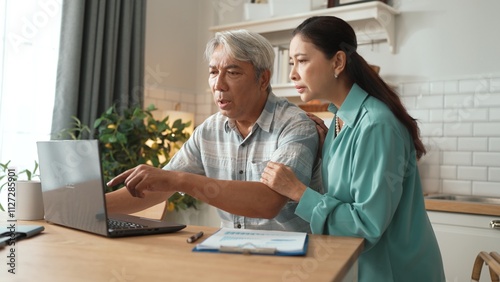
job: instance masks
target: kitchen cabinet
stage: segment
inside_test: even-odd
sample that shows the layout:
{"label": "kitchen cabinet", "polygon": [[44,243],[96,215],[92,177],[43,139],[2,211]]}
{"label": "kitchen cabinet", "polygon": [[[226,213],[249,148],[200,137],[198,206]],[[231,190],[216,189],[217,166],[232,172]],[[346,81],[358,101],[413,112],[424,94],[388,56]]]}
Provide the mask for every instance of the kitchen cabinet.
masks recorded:
{"label": "kitchen cabinet", "polygon": [[[494,251],[500,252],[500,229],[492,228],[490,223],[495,220],[500,220],[500,216],[493,216],[446,212],[428,211],[429,218],[431,222],[439,244],[443,259],[446,277],[446,281],[460,282],[461,281],[470,281],[474,261],[477,255],[481,251],[485,251],[489,252]],[[483,266],[481,277],[481,281],[491,281],[489,275],[487,266]]]}
{"label": "kitchen cabinet", "polygon": [[[395,51],[395,16],[399,13],[394,8],[380,1],[366,2],[312,11],[308,12],[285,16],[268,18],[263,20],[247,21],[210,27],[209,30],[213,32],[238,29],[245,29],[259,33],[268,39],[275,46],[288,46],[291,37],[291,33],[293,29],[306,19],[312,16],[335,16],[341,18],[350,24],[356,32],[358,44],[370,44],[382,42],[387,42],[391,52]],[[296,103],[300,101],[299,96],[292,84],[279,84],[273,85],[273,92],[278,96],[286,97]]]}

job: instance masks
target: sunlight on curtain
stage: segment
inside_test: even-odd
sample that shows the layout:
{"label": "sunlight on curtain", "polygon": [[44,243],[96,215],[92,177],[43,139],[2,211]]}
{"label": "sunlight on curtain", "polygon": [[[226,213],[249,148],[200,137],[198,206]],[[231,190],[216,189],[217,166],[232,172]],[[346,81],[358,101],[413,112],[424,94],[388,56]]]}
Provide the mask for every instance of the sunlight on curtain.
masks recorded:
{"label": "sunlight on curtain", "polygon": [[0,0],[0,70],[0,162],[4,163],[8,161],[19,169],[27,168],[31,169],[37,159],[36,141],[50,139],[51,122],[54,100],[62,4],[62,0]]}

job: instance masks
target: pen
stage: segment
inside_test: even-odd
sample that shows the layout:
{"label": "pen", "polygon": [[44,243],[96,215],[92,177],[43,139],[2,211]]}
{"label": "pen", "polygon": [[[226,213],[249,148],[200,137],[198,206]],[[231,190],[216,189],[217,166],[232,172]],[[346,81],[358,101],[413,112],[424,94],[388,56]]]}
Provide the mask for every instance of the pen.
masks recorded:
{"label": "pen", "polygon": [[187,240],[188,243],[192,243],[194,242],[203,236],[203,231],[201,231],[189,237]]}

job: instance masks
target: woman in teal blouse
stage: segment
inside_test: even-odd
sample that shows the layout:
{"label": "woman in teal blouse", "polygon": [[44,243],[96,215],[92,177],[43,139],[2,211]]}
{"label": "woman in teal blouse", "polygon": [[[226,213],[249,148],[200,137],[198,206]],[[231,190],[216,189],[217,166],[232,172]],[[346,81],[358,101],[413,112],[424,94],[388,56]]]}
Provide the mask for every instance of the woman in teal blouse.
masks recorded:
{"label": "woman in teal blouse", "polygon": [[315,99],[322,99],[331,102],[329,109],[336,116],[329,131],[320,119],[312,117],[318,123],[318,130],[324,141],[322,151],[322,172],[325,194],[321,194],[301,183],[289,168],[279,163],[269,162],[260,180],[272,189],[298,202],[295,213],[309,222],[313,233],[361,237],[365,239],[364,250],[359,259],[359,281],[445,281],[442,260],[439,247],[425,209],[417,161],[426,151],[420,139],[417,122],[407,112],[396,93],[387,86],[356,51],[357,44],[354,30],[339,17],[310,17],[295,29],[289,50],[292,66],[290,75],[302,100],[306,102]]}

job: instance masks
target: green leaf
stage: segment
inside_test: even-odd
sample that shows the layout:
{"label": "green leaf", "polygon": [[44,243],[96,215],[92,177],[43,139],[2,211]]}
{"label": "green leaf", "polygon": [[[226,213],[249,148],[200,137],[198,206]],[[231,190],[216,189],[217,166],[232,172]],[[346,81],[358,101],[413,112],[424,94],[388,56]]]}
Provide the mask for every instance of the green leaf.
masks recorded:
{"label": "green leaf", "polygon": [[127,139],[126,135],[120,132],[117,132],[116,137],[117,141],[120,143],[125,144],[127,143]]}
{"label": "green leaf", "polygon": [[172,126],[174,127],[172,128],[184,129],[184,126],[181,120],[182,119],[178,119],[176,120],[175,120]]}
{"label": "green leaf", "polygon": [[134,122],[130,120],[125,120],[119,125],[118,129],[120,132],[124,132],[127,133],[133,130],[134,130]]}
{"label": "green leaf", "polygon": [[113,143],[117,142],[117,137],[115,135],[111,134],[105,134],[100,136],[99,140],[104,143]]}
{"label": "green leaf", "polygon": [[133,116],[137,117],[141,115],[142,115],[143,111],[143,110],[139,108],[135,108],[133,111]]}
{"label": "green leaf", "polygon": [[25,172],[27,176],[27,180],[31,180],[32,174],[30,171],[26,170]]}
{"label": "green leaf", "polygon": [[150,104],[146,109],[146,111],[152,111],[157,110],[157,109],[154,104]]}
{"label": "green leaf", "polygon": [[106,110],[105,114],[108,115],[112,115],[115,110],[115,106],[112,106]]}
{"label": "green leaf", "polygon": [[98,128],[100,126],[104,119],[105,118],[101,117],[97,119],[96,118],[96,122],[95,120],[93,127],[95,128]]}

